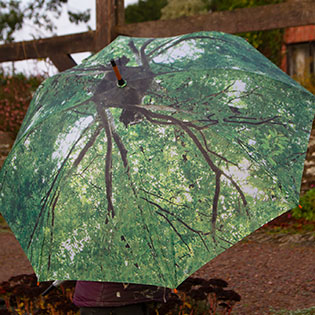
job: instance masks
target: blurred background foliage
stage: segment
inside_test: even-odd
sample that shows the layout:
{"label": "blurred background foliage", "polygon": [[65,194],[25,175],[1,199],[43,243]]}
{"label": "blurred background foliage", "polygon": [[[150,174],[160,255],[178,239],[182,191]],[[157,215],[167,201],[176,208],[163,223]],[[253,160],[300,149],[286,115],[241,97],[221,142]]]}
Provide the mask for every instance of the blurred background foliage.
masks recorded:
{"label": "blurred background foliage", "polygon": [[[125,11],[126,17],[126,23],[133,23],[161,19],[172,19],[181,17],[207,13],[210,12],[232,10],[241,8],[280,3],[286,0],[193,0],[189,1],[177,0],[139,0],[138,3],[128,6]],[[283,29],[276,30],[244,33],[237,34],[245,38],[257,49],[273,62],[279,66],[282,58],[281,49],[283,41]]]}
{"label": "blurred background foliage", "polygon": [[19,129],[25,115],[30,102],[32,98],[33,94],[39,85],[43,78],[39,76],[33,76],[27,77],[23,74],[18,74],[14,76],[7,76],[0,72],[0,130],[5,132],[9,132],[16,135]]}
{"label": "blurred background foliage", "polygon": [[[36,27],[41,30],[46,30],[53,33],[56,27],[52,20],[52,16],[58,19],[62,14],[64,6],[67,4],[68,0],[34,0],[30,1],[8,0],[0,0],[0,43],[9,43],[15,40],[14,36],[17,31],[22,29],[24,24],[30,22]],[[77,24],[81,22],[86,23],[90,18],[90,10],[72,12],[74,11],[67,10],[68,17],[71,22]],[[35,37],[35,33],[31,35]]]}
{"label": "blurred background foliage", "polygon": [[295,218],[300,219],[304,218],[310,221],[315,221],[315,187],[307,192],[300,199],[300,206],[295,208],[292,210],[292,214]]}
{"label": "blurred background foliage", "polygon": [[127,6],[125,10],[125,20],[127,24],[132,23],[142,22],[154,20],[159,20],[161,17],[161,12],[162,8],[166,6],[168,2],[167,0],[138,0],[138,3],[132,4]]}

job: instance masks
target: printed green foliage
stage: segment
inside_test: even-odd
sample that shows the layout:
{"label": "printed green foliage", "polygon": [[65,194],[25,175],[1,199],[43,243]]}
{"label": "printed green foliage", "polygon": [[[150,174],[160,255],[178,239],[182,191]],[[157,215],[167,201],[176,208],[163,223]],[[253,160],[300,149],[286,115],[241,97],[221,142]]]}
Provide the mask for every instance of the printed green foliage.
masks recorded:
{"label": "printed green foliage", "polygon": [[[30,259],[40,280],[57,279],[73,279],[141,283],[175,287],[205,263],[265,223],[298,204],[299,190],[308,138],[314,114],[314,96],[280,70],[240,37],[214,32],[200,32],[171,38],[155,39],[119,37],[106,48],[77,66],[46,80],[36,92],[12,150],[0,173],[0,201],[1,211]],[[114,58],[128,86],[122,88],[117,87],[115,75],[109,63]]]}

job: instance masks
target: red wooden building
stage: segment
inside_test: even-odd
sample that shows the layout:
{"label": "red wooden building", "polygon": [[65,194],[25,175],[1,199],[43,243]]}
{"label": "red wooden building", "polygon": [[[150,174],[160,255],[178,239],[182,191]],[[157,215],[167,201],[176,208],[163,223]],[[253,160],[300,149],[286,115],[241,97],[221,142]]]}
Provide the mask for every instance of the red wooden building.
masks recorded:
{"label": "red wooden building", "polygon": [[290,27],[285,30],[284,39],[284,43],[282,49],[284,55],[281,66],[282,70],[292,76],[296,76],[300,77],[306,74],[315,74],[315,25],[306,25],[308,26]]}

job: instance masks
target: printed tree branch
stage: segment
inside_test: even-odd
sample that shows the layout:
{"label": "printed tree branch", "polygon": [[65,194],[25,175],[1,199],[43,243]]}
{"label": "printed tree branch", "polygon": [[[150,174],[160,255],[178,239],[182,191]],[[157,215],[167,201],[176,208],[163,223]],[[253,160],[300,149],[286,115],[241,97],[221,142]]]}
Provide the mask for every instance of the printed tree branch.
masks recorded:
{"label": "printed tree branch", "polygon": [[57,172],[57,174],[55,175],[53,180],[48,191],[42,201],[43,203],[41,207],[40,211],[38,215],[31,234],[30,237],[27,248],[29,249],[31,244],[32,243],[35,232],[39,224],[40,219],[41,219],[49,201],[49,199],[58,181],[62,175],[63,168],[64,168],[66,163],[69,159],[72,153],[76,147],[78,143],[88,131],[90,129],[94,122],[92,122],[88,127],[84,129],[78,138],[74,143],[66,156]]}

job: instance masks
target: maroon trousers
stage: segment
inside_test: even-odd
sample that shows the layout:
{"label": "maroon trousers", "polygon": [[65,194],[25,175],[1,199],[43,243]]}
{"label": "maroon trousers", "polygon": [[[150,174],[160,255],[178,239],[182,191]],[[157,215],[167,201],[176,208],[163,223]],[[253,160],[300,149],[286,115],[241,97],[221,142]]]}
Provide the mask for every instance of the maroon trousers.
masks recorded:
{"label": "maroon trousers", "polygon": [[[82,308],[82,312],[93,310],[90,308],[104,308],[104,312],[105,312],[105,308],[111,308],[111,311],[114,315],[114,311],[118,312],[118,310],[123,313],[123,308],[132,307],[139,308],[138,313],[128,313],[131,314],[147,314],[140,311],[146,308],[145,305],[152,302],[165,302],[170,291],[169,289],[148,285],[128,284],[109,282],[78,281],[77,281],[75,291],[73,302],[76,306]],[[111,314],[109,313],[96,313],[94,314]]]}

